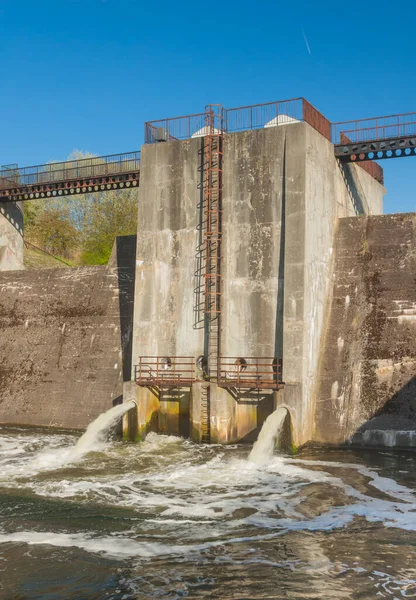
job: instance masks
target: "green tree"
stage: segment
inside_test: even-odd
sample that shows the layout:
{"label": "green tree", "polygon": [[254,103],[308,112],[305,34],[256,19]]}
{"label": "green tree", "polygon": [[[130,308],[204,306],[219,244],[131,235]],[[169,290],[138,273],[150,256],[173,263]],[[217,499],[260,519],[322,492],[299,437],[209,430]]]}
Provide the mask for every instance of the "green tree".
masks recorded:
{"label": "green tree", "polygon": [[71,257],[78,244],[78,232],[64,213],[58,209],[44,210],[38,215],[34,228],[35,236],[41,248],[54,255],[67,258]]}
{"label": "green tree", "polygon": [[122,190],[91,194],[89,200],[88,209],[83,213],[82,226],[82,260],[84,264],[102,264],[108,262],[116,236],[136,234],[137,225],[137,190],[125,189]]}
{"label": "green tree", "polygon": [[[25,203],[25,235],[28,240],[48,251],[73,260],[81,264],[104,264],[108,261],[116,236],[135,234],[137,225],[137,207],[138,193],[137,189],[124,189],[80,195],[58,196],[40,200],[33,200]],[[81,162],[84,175],[88,175],[88,171],[93,165],[95,173],[100,166],[101,159],[89,153],[76,150],[68,156],[69,164],[64,165],[68,173],[72,167],[75,171],[80,166],[76,161],[87,158],[91,160]],[[62,176],[62,168],[57,162],[45,166],[45,178],[59,180]]]}

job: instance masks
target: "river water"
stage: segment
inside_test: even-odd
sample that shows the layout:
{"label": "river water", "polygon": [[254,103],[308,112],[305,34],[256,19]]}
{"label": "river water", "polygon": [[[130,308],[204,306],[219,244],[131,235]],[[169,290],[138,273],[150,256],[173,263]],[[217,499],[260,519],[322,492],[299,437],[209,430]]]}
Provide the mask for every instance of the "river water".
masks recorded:
{"label": "river water", "polygon": [[248,461],[250,446],[201,446],[182,439],[151,434],[143,444],[103,442],[71,463],[68,455],[78,435],[0,427],[0,598],[7,600],[75,600],[183,598],[254,599],[416,598],[416,454],[389,451],[308,450],[295,457],[275,455],[266,465]]}

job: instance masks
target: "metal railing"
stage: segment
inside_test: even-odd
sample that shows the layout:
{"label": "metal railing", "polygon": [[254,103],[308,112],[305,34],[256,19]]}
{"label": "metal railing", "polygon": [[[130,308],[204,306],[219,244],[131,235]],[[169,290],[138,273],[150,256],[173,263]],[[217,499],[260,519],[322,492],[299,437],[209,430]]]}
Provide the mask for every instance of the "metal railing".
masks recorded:
{"label": "metal railing", "polygon": [[416,135],[416,112],[356,120],[332,123],[332,140],[335,145],[345,143],[343,136],[348,139],[350,143],[357,143],[369,141],[376,141],[414,136]]}
{"label": "metal railing", "polygon": [[327,139],[331,140],[331,124],[319,111],[303,98],[298,98],[287,100],[228,109],[225,111],[226,117],[226,129],[227,133],[286,125],[298,122],[307,122]]}
{"label": "metal railing", "polygon": [[283,386],[282,377],[282,360],[277,357],[252,357],[248,358],[238,357],[219,357],[219,370],[218,385],[222,387],[228,387],[240,389],[279,389]]}
{"label": "metal railing", "polygon": [[145,123],[145,143],[165,142],[189,139],[195,137],[201,137],[205,136],[207,131],[206,120],[206,112],[197,114],[164,119]]}
{"label": "metal railing", "polygon": [[143,356],[139,358],[139,363],[134,366],[134,377],[137,384],[141,386],[152,387],[164,387],[189,386],[197,380],[195,364],[195,359],[192,357]]}
{"label": "metal railing", "polygon": [[66,181],[111,175],[116,175],[136,172],[139,170],[140,156],[140,151],[88,158],[52,163],[21,168],[3,168],[0,172],[0,189],[8,189],[12,187],[34,185],[39,185],[61,181]]}
{"label": "metal railing", "polygon": [[[225,109],[224,114],[224,130],[218,133],[229,133],[291,124],[304,121],[308,123],[328,139],[331,140],[331,123],[315,108],[309,102],[302,98],[293,99]],[[206,119],[207,113],[191,115],[145,122],[145,143],[150,143],[189,139],[195,137],[205,136],[207,132]]]}
{"label": "metal railing", "polygon": [[225,114],[226,129],[227,133],[266,128],[303,121],[303,110],[301,98],[293,99],[266,103],[226,109]]}

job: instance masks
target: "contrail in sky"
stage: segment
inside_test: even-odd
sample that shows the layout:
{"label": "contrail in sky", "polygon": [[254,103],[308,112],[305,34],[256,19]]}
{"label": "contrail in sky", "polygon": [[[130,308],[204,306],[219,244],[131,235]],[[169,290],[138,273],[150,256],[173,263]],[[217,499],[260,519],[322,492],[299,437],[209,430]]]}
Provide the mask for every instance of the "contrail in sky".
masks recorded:
{"label": "contrail in sky", "polygon": [[305,43],[306,46],[308,51],[309,55],[311,55],[311,50],[306,36],[303,26],[302,28],[302,32]]}

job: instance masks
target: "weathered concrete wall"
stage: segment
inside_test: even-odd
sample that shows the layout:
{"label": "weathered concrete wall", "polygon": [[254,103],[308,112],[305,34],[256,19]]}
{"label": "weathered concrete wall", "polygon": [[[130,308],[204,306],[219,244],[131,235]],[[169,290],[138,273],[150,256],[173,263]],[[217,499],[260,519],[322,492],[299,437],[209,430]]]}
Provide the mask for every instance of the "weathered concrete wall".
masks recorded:
{"label": "weathered concrete wall", "polygon": [[[194,139],[188,141],[143,146],[141,157],[141,174],[140,179],[133,344],[133,367],[139,356],[198,356],[204,353],[203,315],[197,310],[200,299],[194,291],[201,282],[201,274],[198,270],[198,248],[201,242],[201,233],[198,227],[201,218],[202,180],[202,139]],[[189,430],[189,390],[178,398],[169,398],[165,395],[158,404],[159,430],[168,433],[186,435]],[[144,404],[153,408],[156,396],[150,391],[137,389],[136,393]],[[140,432],[150,428],[139,422]],[[146,409],[145,414],[154,414]]]}
{"label": "weathered concrete wall", "polygon": [[[276,353],[277,336],[281,342],[282,333],[283,295],[278,294],[283,282],[284,241],[281,237],[282,195],[284,180],[286,136],[292,140],[297,133],[297,128],[278,127],[224,136],[223,187],[222,299],[221,352],[222,356],[247,357],[273,357]],[[213,442],[222,443],[232,442],[236,440],[254,441],[265,419],[272,410],[273,396],[271,391],[260,394],[242,391],[231,396],[226,390],[216,389],[211,392],[211,434]]]}
{"label": "weathered concrete wall", "polygon": [[349,192],[353,199],[355,208],[357,209],[362,208],[357,212],[361,214],[377,215],[383,213],[383,197],[386,192],[385,188],[381,185],[370,175],[360,167],[352,163],[347,163],[342,167]]}
{"label": "weathered concrete wall", "polygon": [[23,269],[23,251],[24,247],[23,236],[23,202],[17,203],[0,203],[0,271],[7,271]]}
{"label": "weathered concrete wall", "polygon": [[283,184],[285,145],[290,145],[301,131],[296,127],[278,127],[224,136],[223,185],[223,196],[222,293],[222,353],[226,356],[275,356],[276,319],[280,263],[283,259],[284,250],[281,245],[282,195]]}
{"label": "weathered concrete wall", "polygon": [[202,193],[201,148],[201,138],[187,141],[162,144],[145,145],[142,150],[139,201],[133,348],[133,356],[197,356],[203,353],[203,328],[195,328],[195,294],[197,262],[196,257],[199,235],[197,228],[199,221],[199,205]]}
{"label": "weathered concrete wall", "polygon": [[[285,178],[285,253],[284,288],[283,378],[287,385],[279,397],[281,402],[290,408],[294,427],[294,440],[297,446],[311,439],[313,434],[313,421],[319,352],[325,316],[326,299],[330,288],[332,265],[333,242],[338,218],[355,215],[357,210],[357,196],[352,194],[345,181],[344,176],[335,158],[332,144],[307,124],[296,125],[299,130],[296,141],[287,144]],[[353,164],[352,171],[365,185],[367,205],[380,207],[385,189],[362,170]]]}
{"label": "weathered concrete wall", "polygon": [[334,278],[328,325],[323,345],[315,423],[314,440],[326,443],[341,443],[354,437],[359,441],[363,437],[356,433],[370,428],[398,430],[416,429],[416,214],[402,214],[340,220],[336,241]]}
{"label": "weathered concrete wall", "polygon": [[[222,302],[221,355],[246,357],[283,356],[285,391],[278,398],[291,409],[297,446],[312,438],[317,366],[325,303],[330,283],[333,237],[338,218],[356,214],[357,199],[345,183],[344,176],[334,156],[333,145],[304,122],[224,136],[223,185]],[[133,356],[197,356],[204,353],[204,323],[195,289],[202,283],[198,253],[202,240],[200,227],[202,192],[202,139],[145,146],[142,153],[137,256]],[[218,441],[255,438],[273,403],[272,394],[240,395],[236,398],[222,390],[212,390],[211,429],[213,440]],[[374,197],[368,204],[379,206],[384,190],[379,184],[367,182],[369,175],[354,165],[353,170]],[[198,414],[193,399],[191,413]],[[147,392],[148,403],[152,403],[151,392]],[[164,411],[174,410],[167,402]]]}
{"label": "weathered concrete wall", "polygon": [[[123,359],[127,363],[125,376],[130,378],[131,364],[131,338],[134,277],[135,237],[119,239],[108,266],[0,273],[0,342],[2,350],[0,361],[0,423],[48,426],[82,429],[93,419],[122,399]],[[120,319],[120,309],[124,315]]]}

